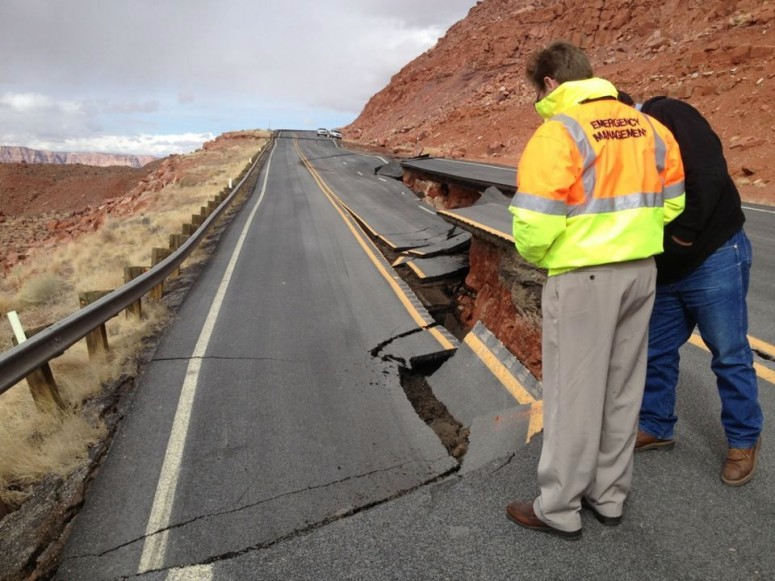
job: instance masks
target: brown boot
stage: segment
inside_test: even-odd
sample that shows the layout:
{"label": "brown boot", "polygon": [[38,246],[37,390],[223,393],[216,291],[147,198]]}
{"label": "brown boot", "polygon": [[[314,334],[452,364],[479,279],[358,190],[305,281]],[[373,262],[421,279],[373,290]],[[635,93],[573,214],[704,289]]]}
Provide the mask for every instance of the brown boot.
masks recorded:
{"label": "brown boot", "polygon": [[570,531],[564,531],[553,527],[540,520],[535,514],[532,503],[513,502],[506,507],[507,517],[518,525],[528,529],[552,534],[568,540],[576,540],[582,537],[582,530]]}
{"label": "brown boot", "polygon": [[639,429],[637,434],[634,452],[640,452],[648,450],[665,450],[665,451],[673,449],[675,445],[675,439],[660,439],[644,431]]}
{"label": "brown boot", "polygon": [[761,440],[760,438],[754,447],[745,449],[735,448],[729,448],[727,456],[722,469],[721,480],[726,484],[730,486],[740,486],[745,484],[752,479],[756,468],[758,452]]}

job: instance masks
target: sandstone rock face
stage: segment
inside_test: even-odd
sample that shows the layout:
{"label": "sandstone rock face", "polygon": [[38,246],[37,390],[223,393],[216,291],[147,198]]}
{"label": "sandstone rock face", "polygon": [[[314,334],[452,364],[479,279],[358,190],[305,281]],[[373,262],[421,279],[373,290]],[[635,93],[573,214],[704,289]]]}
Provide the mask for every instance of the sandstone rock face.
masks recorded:
{"label": "sandstone rock face", "polygon": [[79,164],[102,167],[111,166],[127,166],[135,168],[141,167],[157,159],[152,156],[141,156],[117,154],[60,152],[45,151],[16,146],[0,146],[0,163],[26,163],[49,164]]}
{"label": "sandstone rock face", "polygon": [[470,330],[477,321],[482,321],[515,356],[538,378],[542,378],[541,335],[541,314],[540,299],[541,289],[545,276],[537,269],[520,262],[516,257],[516,252],[509,247],[492,244],[473,238],[469,253],[470,269],[465,281],[466,287],[472,292],[462,294],[458,301],[458,311],[461,324]]}

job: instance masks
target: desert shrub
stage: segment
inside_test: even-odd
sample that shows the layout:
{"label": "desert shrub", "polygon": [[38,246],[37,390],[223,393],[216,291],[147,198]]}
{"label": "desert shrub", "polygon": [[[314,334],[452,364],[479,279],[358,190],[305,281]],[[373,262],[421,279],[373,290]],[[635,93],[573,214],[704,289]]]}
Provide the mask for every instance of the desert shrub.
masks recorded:
{"label": "desert shrub", "polygon": [[58,275],[53,273],[43,273],[27,280],[22,286],[16,296],[16,301],[25,307],[42,306],[50,305],[59,301],[70,286],[65,280]]}
{"label": "desert shrub", "polygon": [[0,440],[4,445],[0,446],[0,500],[12,508],[21,504],[29,494],[33,485],[46,475],[65,476],[81,465],[88,456],[89,448],[104,436],[105,428],[97,419],[83,417],[79,408],[62,413],[44,413],[38,409],[27,390],[17,388],[0,396],[0,403],[3,409],[3,420],[0,424]]}

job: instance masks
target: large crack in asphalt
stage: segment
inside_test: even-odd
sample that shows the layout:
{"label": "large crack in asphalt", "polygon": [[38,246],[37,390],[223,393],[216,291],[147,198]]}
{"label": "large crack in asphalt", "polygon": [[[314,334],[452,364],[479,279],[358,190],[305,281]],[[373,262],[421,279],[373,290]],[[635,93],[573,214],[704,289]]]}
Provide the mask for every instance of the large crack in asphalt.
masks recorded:
{"label": "large crack in asphalt", "polygon": [[[393,466],[350,476],[322,484],[310,486],[286,492],[235,508],[203,514],[184,521],[173,524],[130,540],[98,553],[87,553],[73,556],[66,559],[69,561],[92,558],[100,558],[159,534],[182,528],[202,520],[234,514],[255,508],[278,500],[313,491],[321,490],[351,481],[370,477],[382,473],[399,470],[413,462],[404,462]],[[406,491],[387,499],[376,501],[362,507],[355,507],[350,510],[342,511],[326,518],[324,522],[331,522],[358,512],[367,508],[396,498],[406,493]],[[448,475],[457,470],[453,469],[433,478],[434,480]],[[296,530],[284,536],[298,534],[300,530]],[[313,523],[312,528],[316,528],[321,523]],[[310,527],[306,527],[301,530],[306,530]],[[274,543],[277,539],[268,542]],[[416,490],[416,486],[410,490]],[[418,486],[428,484],[424,483]]]}
{"label": "large crack in asphalt", "polygon": [[382,355],[383,351],[394,342],[400,339],[423,332],[428,327],[418,327],[402,333],[392,336],[381,342],[369,352],[372,357],[381,359],[387,361],[393,361],[397,363],[401,366],[406,366],[407,362],[403,358],[388,354]]}
{"label": "large crack in asphalt", "polygon": [[[370,351],[371,356],[396,362],[398,366],[400,383],[407,397],[418,415],[435,433],[447,451],[460,465],[468,448],[469,429],[465,428],[449,411],[444,403],[437,398],[427,380],[447,358],[442,356],[411,365],[401,358],[391,355],[382,355],[386,347],[397,340],[436,327],[443,327],[456,336],[460,335],[461,327],[454,310],[449,306],[455,302],[448,300],[460,293],[460,285],[453,281],[436,281],[431,285],[424,286],[408,272],[396,271],[402,279],[426,306],[428,312],[435,321],[431,324],[408,331],[389,338]],[[400,254],[388,246],[378,237],[371,234],[372,230],[367,226],[364,230],[385,259],[392,264]],[[447,232],[447,240],[457,233],[457,226],[451,225]],[[448,303],[429,307],[427,303],[437,303],[442,294]],[[439,290],[439,285],[449,285],[449,290]]]}
{"label": "large crack in asphalt", "polygon": [[775,362],[775,356],[761,350],[752,347],[752,350],[754,354],[755,354],[762,359],[766,361],[773,362]]}
{"label": "large crack in asphalt", "polygon": [[[418,415],[435,433],[447,451],[460,465],[468,449],[470,430],[462,425],[448,410],[445,404],[436,397],[426,378],[433,373],[427,373],[428,367],[415,367],[411,369],[404,367],[399,367],[400,381],[406,395]],[[438,364],[432,366],[438,367]]]}
{"label": "large crack in asphalt", "polygon": [[469,430],[453,417],[445,405],[436,397],[427,381],[427,377],[437,370],[443,361],[437,359],[424,363],[416,363],[410,367],[404,359],[390,354],[383,354],[384,350],[395,341],[442,325],[437,322],[424,327],[419,327],[391,337],[382,342],[370,351],[371,356],[387,361],[392,361],[398,364],[399,378],[402,389],[418,415],[435,433],[447,451],[460,465],[468,447]]}
{"label": "large crack in asphalt", "polygon": [[[349,509],[342,510],[321,520],[272,539],[239,550],[222,553],[200,562],[161,568],[136,574],[126,578],[136,578],[152,573],[187,567],[207,565],[230,560],[254,551],[263,550],[303,535],[332,523],[408,495],[424,487],[444,480],[458,472],[468,446],[469,430],[451,415],[446,407],[434,394],[427,380],[440,366],[446,358],[441,357],[410,366],[403,358],[385,353],[385,349],[396,341],[438,326],[445,327],[455,335],[459,332],[458,323],[455,317],[449,317],[445,307],[435,311],[429,307],[429,312],[436,322],[407,331],[388,338],[369,351],[372,357],[397,363],[400,383],[409,401],[418,415],[435,433],[447,452],[459,464],[449,470],[389,497]],[[66,559],[70,561],[92,558],[99,558],[158,534],[188,526],[198,521],[237,513],[288,497],[341,484],[356,479],[368,477],[378,473],[401,468],[408,462],[396,466],[349,477],[339,480],[288,492],[233,509],[204,514],[128,541],[99,553],[78,555]],[[206,356],[210,359],[237,360],[273,360],[292,361],[288,359],[247,357]],[[369,236],[385,258],[391,262],[391,251],[378,238]],[[418,292],[417,281],[412,280],[410,276],[401,276],[414,292]],[[447,240],[456,234],[456,227],[452,226],[446,233]],[[153,359],[157,361],[177,361],[191,357]]]}
{"label": "large crack in asphalt", "polygon": [[[332,523],[395,500],[412,493],[426,486],[443,480],[455,474],[459,468],[455,467],[432,478],[422,482],[411,488],[398,492],[392,496],[349,509],[343,509],[319,521],[289,532],[272,539],[242,549],[219,554],[199,562],[182,565],[177,565],[145,571],[125,578],[136,578],[150,574],[188,567],[208,565],[233,559],[255,551],[264,550],[306,534]],[[182,523],[175,524],[150,534],[133,540],[99,554],[73,557],[67,560],[100,557],[137,542],[143,541],[150,536],[186,526],[199,520],[240,512],[285,497],[313,490],[325,488],[351,480],[370,476],[378,473],[400,468],[411,463],[406,462],[396,466],[349,477],[322,485],[310,487],[286,493],[242,507],[228,511],[199,516]]]}

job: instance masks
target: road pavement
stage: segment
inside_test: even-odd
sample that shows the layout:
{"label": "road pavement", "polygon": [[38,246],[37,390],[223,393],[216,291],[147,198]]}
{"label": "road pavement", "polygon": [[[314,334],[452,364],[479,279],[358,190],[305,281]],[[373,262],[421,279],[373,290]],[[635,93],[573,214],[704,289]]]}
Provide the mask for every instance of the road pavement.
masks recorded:
{"label": "road pavement", "polygon": [[[496,436],[500,419],[536,405],[537,386],[519,391],[486,354],[474,357],[484,340],[461,344],[437,326],[344,209],[367,216],[375,198],[407,219],[398,230],[376,232],[387,237],[397,233],[419,247],[431,243],[423,230],[446,236],[440,217],[412,202],[401,206],[402,186],[374,173],[385,160],[344,151],[335,141],[305,133],[284,133],[252,197],[237,216],[187,299],[144,375],[106,461],[96,479],[66,547],[57,579],[377,579],[775,579],[775,504],[771,492],[775,468],[772,427],[766,424],[757,477],[743,488],[728,488],[718,479],[725,446],[709,355],[691,344],[683,348],[676,449],[636,455],[635,483],[621,527],[605,527],[583,512],[584,537],[576,543],[519,528],[505,517],[505,505],[514,500],[531,500],[537,492],[535,474],[542,439],[524,428],[510,450],[460,469],[428,426],[417,417],[401,388],[397,366],[447,360],[435,375],[436,391],[464,415],[490,414],[488,437]],[[755,267],[751,286],[758,333],[771,332],[770,275]],[[761,379],[761,401],[768,418],[775,412],[775,386]],[[758,258],[761,241],[771,240],[766,233],[751,235]],[[484,360],[498,383],[481,375]],[[371,219],[377,230],[399,224]],[[759,211],[764,229],[772,216]],[[759,218],[751,217],[748,225],[755,231]]]}

